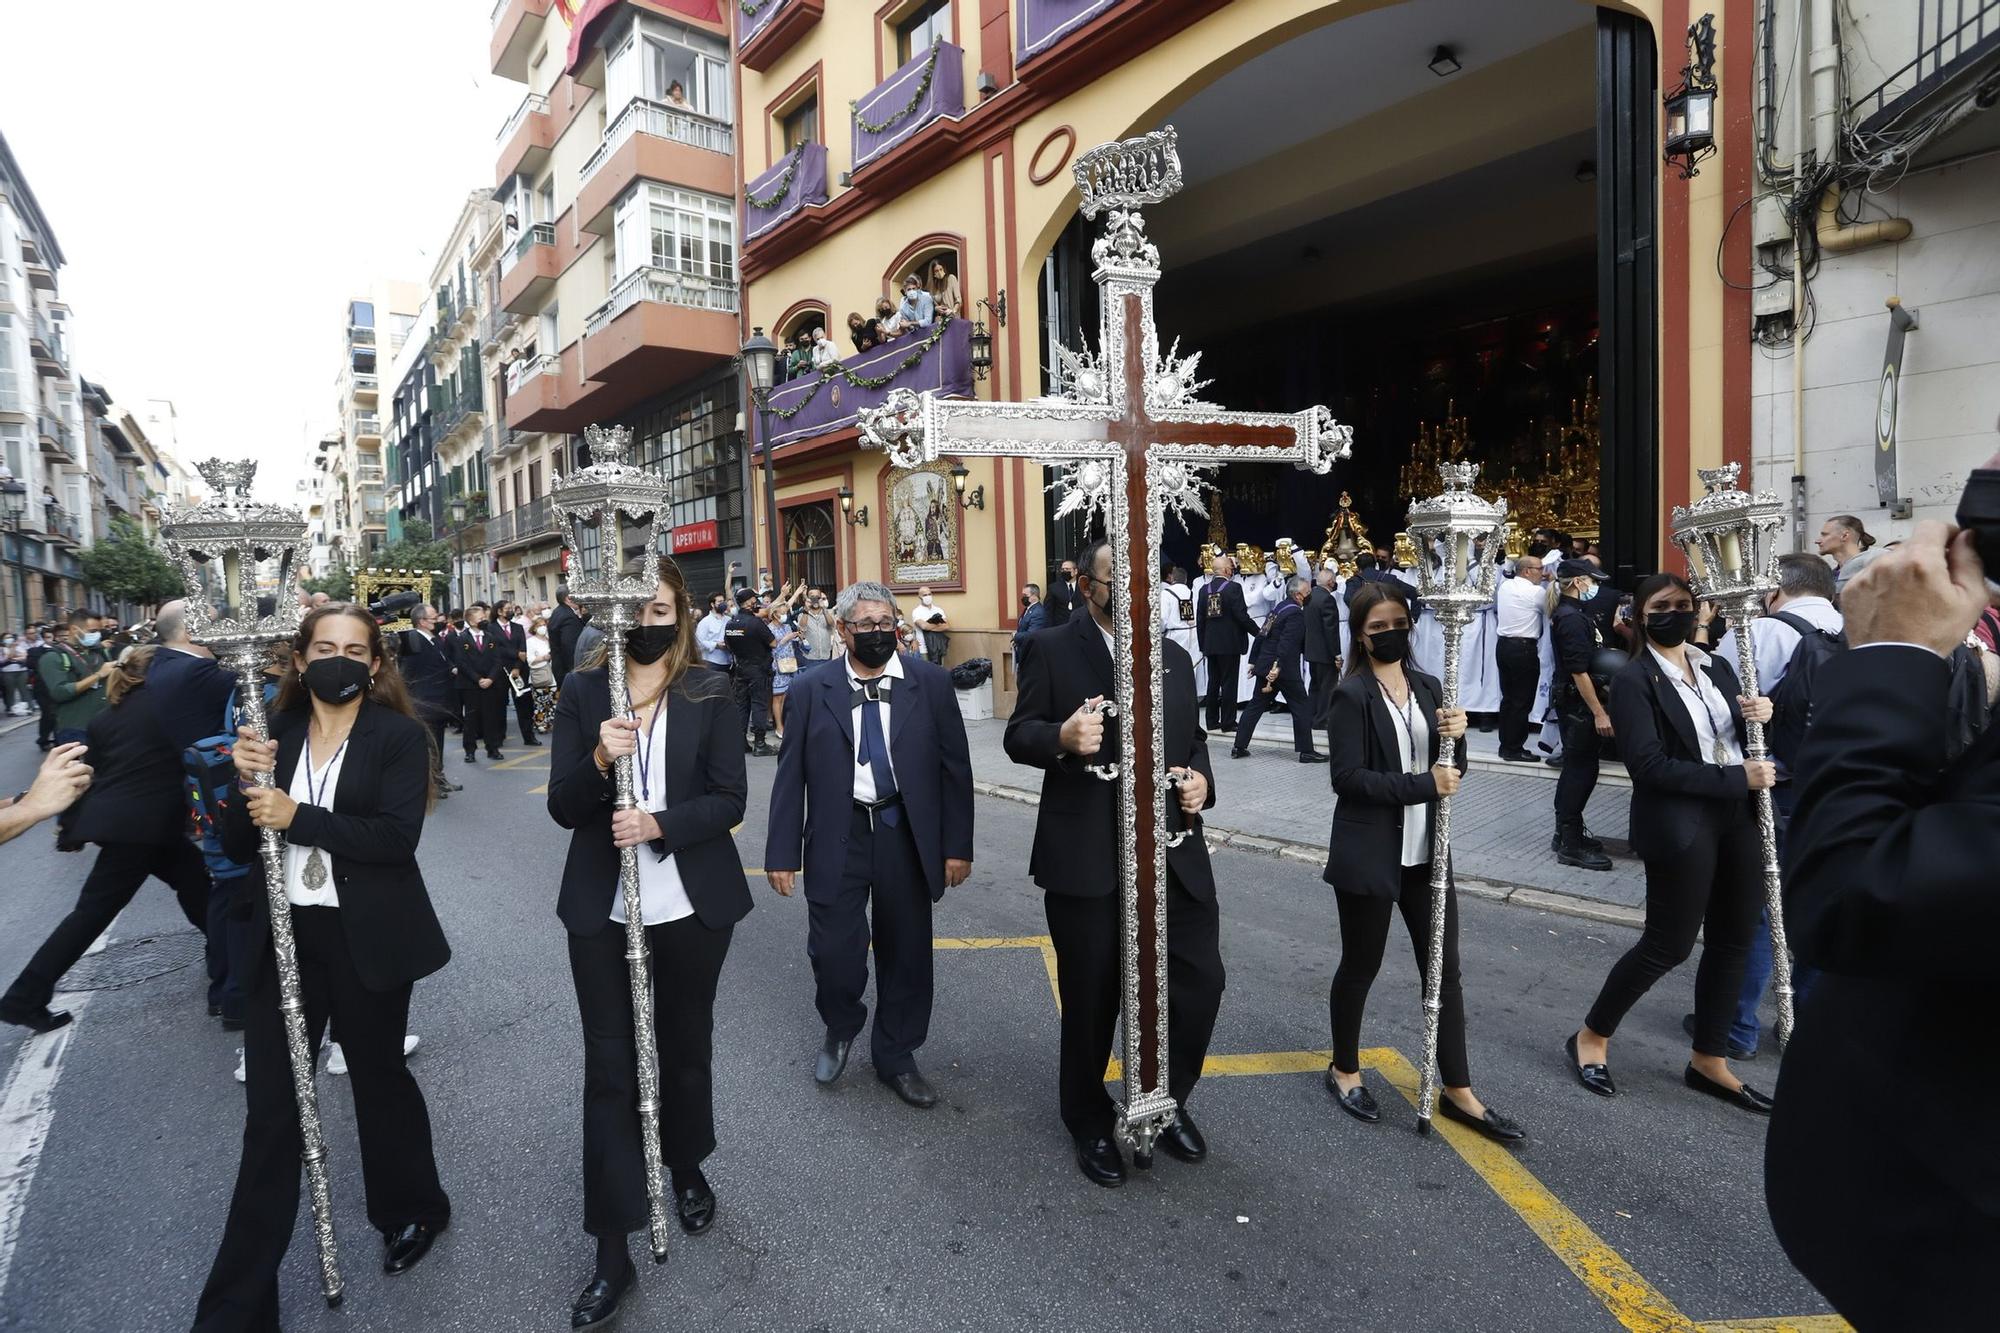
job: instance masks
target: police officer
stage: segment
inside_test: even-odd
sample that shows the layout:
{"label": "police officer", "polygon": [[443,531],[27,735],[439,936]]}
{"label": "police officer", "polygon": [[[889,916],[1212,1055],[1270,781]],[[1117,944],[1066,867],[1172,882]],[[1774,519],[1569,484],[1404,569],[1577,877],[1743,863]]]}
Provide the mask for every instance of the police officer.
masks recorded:
{"label": "police officer", "polygon": [[731,679],[735,703],[745,716],[747,728],[755,743],[746,742],[746,750],[754,755],[767,757],[778,753],[768,745],[773,668],[771,660],[776,637],[762,615],[757,593],[746,587],[735,594],[736,610],[724,631],[723,643],[732,655]]}
{"label": "police officer", "polygon": [[1563,762],[1554,798],[1556,829],[1551,843],[1560,864],[1593,870],[1611,870],[1612,862],[1584,827],[1584,809],[1598,779],[1600,742],[1614,733],[1606,699],[1592,673],[1593,661],[1606,646],[1603,632],[1583,604],[1595,595],[1601,571],[1587,560],[1563,559],[1556,570],[1561,595],[1552,612],[1550,630],[1556,666],[1552,695],[1560,716]]}

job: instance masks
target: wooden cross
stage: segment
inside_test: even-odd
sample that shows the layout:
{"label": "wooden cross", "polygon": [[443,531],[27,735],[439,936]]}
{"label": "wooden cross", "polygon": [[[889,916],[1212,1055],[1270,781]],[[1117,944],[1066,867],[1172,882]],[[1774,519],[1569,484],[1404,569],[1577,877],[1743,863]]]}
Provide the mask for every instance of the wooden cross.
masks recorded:
{"label": "wooden cross", "polygon": [[1166,986],[1165,803],[1170,797],[1162,753],[1160,603],[1161,532],[1167,514],[1205,513],[1200,500],[1213,468],[1230,461],[1285,461],[1322,475],[1350,452],[1352,432],[1321,406],[1292,414],[1233,412],[1198,400],[1197,355],[1160,354],[1152,294],[1160,276],[1159,250],[1146,238],[1139,206],[1167,199],[1182,183],[1172,126],[1161,131],[1092,149],[1073,165],[1085,218],[1108,212],[1107,227],[1091,250],[1100,297],[1102,355],[1058,348],[1064,369],[1060,394],[1024,403],[937,398],[933,392],[894,391],[882,406],[860,414],[863,441],[886,451],[896,467],[911,468],[944,456],[1026,456],[1059,470],[1057,517],[1081,510],[1099,518],[1112,541],[1118,762],[1097,772],[1120,783],[1125,1104],[1119,1132],[1135,1152],[1144,1153],[1176,1108],[1164,1085],[1167,1056]]}

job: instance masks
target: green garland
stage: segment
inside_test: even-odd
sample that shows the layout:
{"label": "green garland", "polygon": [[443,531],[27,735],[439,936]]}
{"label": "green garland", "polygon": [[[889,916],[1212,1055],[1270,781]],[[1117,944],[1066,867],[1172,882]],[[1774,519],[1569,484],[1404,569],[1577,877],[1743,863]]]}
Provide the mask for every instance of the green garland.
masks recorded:
{"label": "green garland", "polygon": [[755,18],[759,10],[774,4],[781,4],[784,0],[738,0],[739,8],[747,17]]}
{"label": "green garland", "polygon": [[855,387],[871,391],[883,388],[899,375],[916,366],[925,354],[938,344],[952,320],[950,316],[941,316],[934,332],[906,356],[888,373],[879,377],[857,376],[838,363],[822,370],[818,381],[799,403],[788,409],[773,409],[770,414],[785,422],[791,420],[815,399],[822,388],[835,379],[840,379]]}
{"label": "green garland", "polygon": [[791,160],[773,192],[761,198],[750,194],[746,186],[745,199],[751,207],[768,210],[781,203],[792,184],[801,163],[806,144],[802,143],[790,153]]}
{"label": "green garland", "polygon": [[931,86],[944,43],[933,42],[924,72],[916,91],[909,103],[880,124],[871,123],[862,116],[857,102],[850,102],[854,122],[865,132],[871,134],[882,134],[912,115],[925,98]]}

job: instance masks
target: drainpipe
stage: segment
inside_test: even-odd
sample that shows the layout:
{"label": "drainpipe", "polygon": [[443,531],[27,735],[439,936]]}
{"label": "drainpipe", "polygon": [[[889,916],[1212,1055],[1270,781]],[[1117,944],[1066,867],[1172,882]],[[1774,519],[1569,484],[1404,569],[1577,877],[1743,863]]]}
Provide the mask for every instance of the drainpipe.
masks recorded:
{"label": "drainpipe", "polygon": [[[1793,548],[1796,553],[1805,550],[1807,522],[1806,509],[1805,441],[1803,402],[1804,381],[1803,366],[1804,349],[1803,326],[1805,280],[1803,223],[1795,211],[1793,217],[1794,239],[1793,252],[1791,345],[1792,361],[1793,467],[1791,481]],[[1793,78],[1797,93],[1793,106],[1791,151],[1793,190],[1799,192],[1807,175],[1804,165],[1808,128],[1813,100],[1813,86],[1807,69],[1799,69]],[[1806,23],[1805,9],[1815,0],[1795,0],[1793,19],[1795,32]],[[1810,65],[1810,55],[1803,41],[1794,40],[1799,65]]]}
{"label": "drainpipe", "polygon": [[1816,239],[1822,253],[1844,254],[1878,244],[1900,242],[1912,234],[1912,225],[1907,218],[1895,217],[1851,224],[1843,226],[1838,218],[1839,188],[1830,184],[1822,194],[1818,208]]}

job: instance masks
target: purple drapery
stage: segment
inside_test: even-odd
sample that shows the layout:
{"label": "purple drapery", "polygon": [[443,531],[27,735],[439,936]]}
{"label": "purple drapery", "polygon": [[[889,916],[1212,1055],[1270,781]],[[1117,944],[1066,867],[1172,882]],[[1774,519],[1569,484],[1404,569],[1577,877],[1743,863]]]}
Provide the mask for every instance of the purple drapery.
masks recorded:
{"label": "purple drapery", "polygon": [[1020,60],[1024,61],[1051,46],[1101,13],[1117,4],[1121,0],[1017,0]]}
{"label": "purple drapery", "polygon": [[[960,317],[949,323],[938,340],[916,363],[876,390],[858,387],[839,377],[824,382],[817,371],[774,389],[770,397],[772,439],[778,447],[853,424],[862,408],[879,406],[893,389],[932,390],[944,396],[972,397],[970,321]],[[911,354],[913,343],[928,337],[935,330],[926,330],[903,337],[872,351],[843,358],[843,367],[856,376],[872,379],[889,372]],[[791,409],[809,397],[810,401],[788,420],[774,414]]]}
{"label": "purple drapery", "polygon": [[[963,115],[963,49],[950,43],[938,42],[928,51],[899,68],[890,78],[856,104],[853,131],[853,163],[856,170],[939,117]],[[912,111],[876,134],[862,129],[861,118],[880,125],[909,104],[935,60],[935,67],[928,89]]]}
{"label": "purple drapery", "polygon": [[742,14],[739,6],[739,22],[738,49],[746,45],[767,26],[776,15],[791,0],[750,0],[756,12],[746,15]]}
{"label": "purple drapery", "polygon": [[796,150],[797,169],[782,195],[769,208],[761,208],[750,202],[750,197],[767,197],[793,166],[795,154],[787,154],[770,170],[746,185],[744,237],[746,242],[756,239],[811,204],[825,203],[828,198],[827,175],[827,149],[823,144],[809,143]]}

